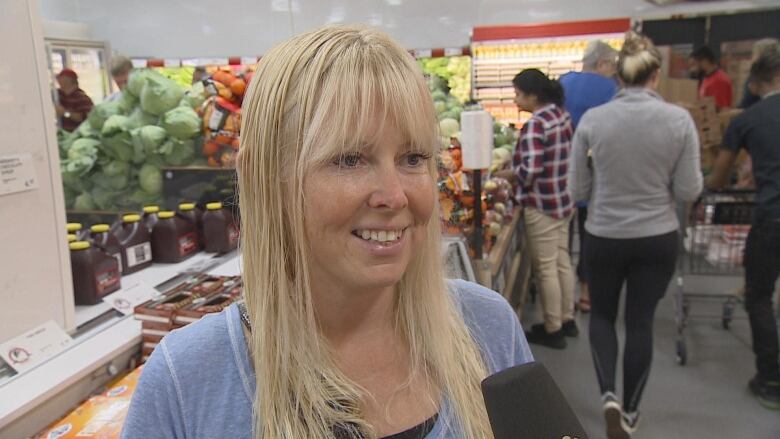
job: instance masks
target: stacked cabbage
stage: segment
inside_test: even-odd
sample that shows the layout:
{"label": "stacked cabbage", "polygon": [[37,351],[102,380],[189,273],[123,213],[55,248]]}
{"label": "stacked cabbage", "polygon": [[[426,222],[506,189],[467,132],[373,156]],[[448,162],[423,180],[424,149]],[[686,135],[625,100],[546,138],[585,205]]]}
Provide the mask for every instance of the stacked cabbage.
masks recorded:
{"label": "stacked cabbage", "polygon": [[79,210],[136,210],[146,204],[156,204],[162,202],[162,177],[160,169],[165,166],[185,166],[197,164],[196,155],[202,144],[201,119],[195,110],[203,101],[203,88],[198,87],[186,92],[175,82],[150,69],[135,70],[129,78],[128,85],[118,99],[96,105],[82,124],[73,133],[59,132],[61,167],[67,208]]}

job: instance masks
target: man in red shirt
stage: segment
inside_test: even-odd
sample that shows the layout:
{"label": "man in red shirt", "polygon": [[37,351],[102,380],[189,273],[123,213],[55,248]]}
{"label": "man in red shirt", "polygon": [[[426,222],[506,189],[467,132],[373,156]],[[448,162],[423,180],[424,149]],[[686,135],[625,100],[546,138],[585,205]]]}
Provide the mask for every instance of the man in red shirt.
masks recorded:
{"label": "man in red shirt", "polygon": [[715,99],[717,108],[720,109],[732,106],[733,91],[731,78],[720,68],[716,62],[714,54],[709,47],[703,46],[691,53],[690,58],[693,71],[698,74],[700,79],[699,92],[700,98],[711,96]]}
{"label": "man in red shirt", "polygon": [[93,102],[85,92],[79,88],[78,81],[78,77],[75,71],[65,68],[56,77],[59,86],[58,93],[58,103],[55,105],[56,113],[64,130],[70,132],[74,131],[86,118],[93,106]]}

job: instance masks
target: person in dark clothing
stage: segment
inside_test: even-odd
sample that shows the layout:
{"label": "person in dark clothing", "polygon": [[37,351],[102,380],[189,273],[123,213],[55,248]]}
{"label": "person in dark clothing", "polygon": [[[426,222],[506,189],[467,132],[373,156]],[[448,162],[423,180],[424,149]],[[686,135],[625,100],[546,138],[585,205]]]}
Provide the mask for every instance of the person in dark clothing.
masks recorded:
{"label": "person in dark clothing", "polygon": [[64,130],[70,132],[74,131],[86,118],[93,106],[93,102],[85,92],[79,88],[78,80],[78,76],[75,71],[65,68],[56,77],[59,86],[58,93],[58,102],[55,106],[56,113]]}
{"label": "person in dark clothing", "polygon": [[[769,51],[780,51],[780,40],[773,38],[765,38],[755,42],[752,49],[752,61],[755,62],[760,56]],[[754,92],[752,82],[752,77],[749,77],[745,83],[743,89],[743,96],[738,108],[746,109],[750,107],[754,104],[760,101],[760,97]]]}
{"label": "person in dark clothing", "polygon": [[780,52],[770,51],[761,55],[751,68],[751,77],[756,91],[762,100],[733,119],[728,127],[711,176],[707,179],[707,186],[714,190],[725,185],[740,149],[745,148],[751,157],[756,185],[755,210],[752,225],[747,240],[743,262],[745,270],[745,307],[749,316],[757,373],[749,383],[749,387],[763,406],[780,411],[780,376],[778,330],[773,310],[773,299],[774,287],[780,273]]}

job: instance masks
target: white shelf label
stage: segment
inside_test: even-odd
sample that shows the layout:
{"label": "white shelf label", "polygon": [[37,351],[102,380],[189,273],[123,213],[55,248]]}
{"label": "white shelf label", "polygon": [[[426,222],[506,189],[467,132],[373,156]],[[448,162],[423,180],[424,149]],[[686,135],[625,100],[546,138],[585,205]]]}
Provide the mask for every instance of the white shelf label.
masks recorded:
{"label": "white shelf label", "polygon": [[38,188],[37,175],[31,153],[12,155],[0,156],[0,196],[15,193],[36,189]]}
{"label": "white shelf label", "polygon": [[103,298],[103,301],[109,304],[115,309],[125,315],[132,314],[134,307],[151,299],[159,295],[159,293],[156,289],[142,281],[134,285],[123,289],[117,292]]}
{"label": "white shelf label", "polygon": [[42,325],[22,335],[0,345],[0,357],[11,367],[19,373],[31,369],[61,352],[73,343],[73,339],[67,334],[53,321],[48,321]]}

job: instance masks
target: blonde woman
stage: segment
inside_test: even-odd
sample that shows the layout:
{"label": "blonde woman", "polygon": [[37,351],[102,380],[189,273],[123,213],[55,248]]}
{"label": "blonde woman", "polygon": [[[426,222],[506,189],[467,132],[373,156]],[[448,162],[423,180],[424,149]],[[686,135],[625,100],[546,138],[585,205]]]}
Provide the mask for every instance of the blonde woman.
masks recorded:
{"label": "blonde woman", "polygon": [[[660,74],[661,56],[650,40],[636,33],[629,33],[619,56],[617,71],[624,87],[611,102],[589,110],[582,118],[573,140],[572,190],[575,200],[589,200],[583,256],[591,293],[591,313],[589,331],[592,355],[601,391],[608,439],[627,439],[638,426],[640,400],[649,376],[653,350],[653,323],[656,306],[665,293],[675,269],[679,225],[675,209],[676,201],[694,201],[702,190],[702,177],[699,167],[699,145],[697,132],[690,114],[682,108],[666,103],[656,92]],[[619,350],[615,322],[624,284],[625,288],[625,347],[623,351],[623,405],[616,394],[616,366]]]}
{"label": "blonde woman", "polygon": [[433,105],[420,71],[406,51],[382,33],[366,27],[325,27],[284,41],[262,58],[243,105],[242,148],[238,161],[241,213],[245,319],[238,305],[168,335],[147,362],[123,427],[123,438],[176,437],[201,438],[492,438],[479,385],[482,379],[497,371],[533,360],[515,315],[500,295],[470,283],[443,280],[435,189],[436,120]]}

